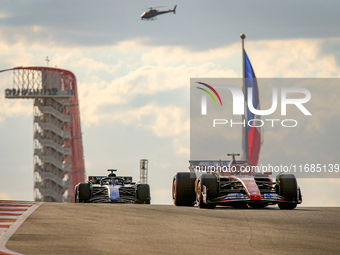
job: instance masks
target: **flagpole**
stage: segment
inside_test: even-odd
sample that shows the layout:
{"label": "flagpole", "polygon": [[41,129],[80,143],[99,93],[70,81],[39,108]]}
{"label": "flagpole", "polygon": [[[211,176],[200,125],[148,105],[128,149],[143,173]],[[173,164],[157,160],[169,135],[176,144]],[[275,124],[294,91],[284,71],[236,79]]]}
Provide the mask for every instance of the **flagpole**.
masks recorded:
{"label": "flagpole", "polygon": [[242,68],[243,72],[242,76],[243,80],[243,84],[244,84],[245,74],[245,65],[244,50],[244,40],[246,37],[246,35],[245,34],[241,34],[240,36],[242,40]]}
{"label": "flagpole", "polygon": [[[245,81],[245,65],[244,46],[244,40],[246,37],[246,35],[245,34],[241,34],[240,37],[242,40],[242,79],[243,93],[245,97],[246,95],[246,93],[245,88],[246,90]],[[246,136],[246,129],[244,126],[242,129],[242,157],[241,155],[242,160],[247,160],[246,155],[246,145],[247,141]],[[244,124],[245,120],[245,112],[244,113],[242,116],[242,121]],[[243,104],[245,104],[244,111],[247,109],[246,103]]]}

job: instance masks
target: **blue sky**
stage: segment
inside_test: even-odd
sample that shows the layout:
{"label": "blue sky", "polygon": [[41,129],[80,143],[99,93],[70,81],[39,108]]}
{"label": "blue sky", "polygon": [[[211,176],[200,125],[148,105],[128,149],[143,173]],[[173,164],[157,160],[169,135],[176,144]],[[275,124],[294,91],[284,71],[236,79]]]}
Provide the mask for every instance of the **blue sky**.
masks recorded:
{"label": "blue sky", "polygon": [[[190,78],[206,77],[210,78],[217,77],[226,78],[241,77],[241,33],[246,33],[246,49],[258,77],[323,78],[340,76],[340,58],[339,3],[335,1],[172,1],[30,1],[0,1],[0,70],[16,66],[44,66],[46,55],[51,60],[50,65],[70,70],[76,75],[78,81],[86,170],[88,175],[105,174],[107,168],[115,168],[138,179],[139,159],[149,158],[149,180],[152,191],[152,201],[156,203],[171,203],[170,192],[172,177],[177,171],[187,171],[189,155],[189,90]],[[1,159],[0,198],[33,200],[33,102],[29,100],[7,100],[0,96],[0,125]],[[263,162],[277,162],[284,156],[271,141],[276,137],[289,150],[283,154],[288,155],[298,149],[303,150],[317,158],[320,149],[315,141],[325,141],[322,146],[331,147],[339,155],[339,137],[328,133],[329,126],[340,118],[336,110],[340,107],[335,96],[340,92],[338,87],[332,87],[322,92],[319,101],[322,111],[317,111],[312,119],[313,127],[307,135],[314,140],[313,146],[301,149],[301,136],[306,135],[298,132],[266,133],[262,157]],[[303,192],[305,205],[340,205],[340,199],[335,195],[340,191],[338,179],[299,179]],[[168,14],[160,16],[154,21],[140,21],[140,14],[151,6],[166,6],[159,9],[171,9],[178,4],[176,15]],[[0,92],[12,86],[11,73],[0,74]],[[320,193],[315,193],[315,186],[322,187]],[[328,98],[334,98],[332,105],[328,105]],[[238,136],[230,137],[237,143]],[[270,154],[274,150],[277,154]]]}

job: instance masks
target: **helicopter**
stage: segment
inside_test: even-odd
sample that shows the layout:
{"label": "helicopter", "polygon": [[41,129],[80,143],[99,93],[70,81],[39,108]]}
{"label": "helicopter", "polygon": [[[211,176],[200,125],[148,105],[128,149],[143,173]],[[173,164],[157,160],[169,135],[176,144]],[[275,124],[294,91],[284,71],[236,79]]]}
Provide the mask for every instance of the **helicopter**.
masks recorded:
{"label": "helicopter", "polygon": [[[160,11],[151,7],[149,9],[148,7],[149,11],[145,12],[141,15],[141,20],[154,20],[156,16],[167,13],[169,13],[174,12],[172,13],[176,14],[176,9],[177,5],[176,4],[172,10],[170,9],[166,11]],[[157,8],[156,6],[155,8]]]}

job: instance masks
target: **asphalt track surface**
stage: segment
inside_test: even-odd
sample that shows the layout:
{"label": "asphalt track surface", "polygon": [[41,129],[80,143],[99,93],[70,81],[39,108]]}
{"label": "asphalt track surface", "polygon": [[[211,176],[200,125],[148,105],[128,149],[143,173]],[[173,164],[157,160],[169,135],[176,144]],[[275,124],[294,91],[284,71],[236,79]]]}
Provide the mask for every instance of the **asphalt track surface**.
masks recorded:
{"label": "asphalt track surface", "polygon": [[294,210],[280,210],[275,207],[270,207],[263,209],[235,209],[228,207],[218,207],[214,210],[202,209],[195,207],[177,207],[170,205],[140,205],[118,204],[85,204],[43,203],[25,221],[8,241],[6,247],[10,250],[24,254],[193,254],[330,254],[340,254],[340,208],[311,208],[299,207]]}

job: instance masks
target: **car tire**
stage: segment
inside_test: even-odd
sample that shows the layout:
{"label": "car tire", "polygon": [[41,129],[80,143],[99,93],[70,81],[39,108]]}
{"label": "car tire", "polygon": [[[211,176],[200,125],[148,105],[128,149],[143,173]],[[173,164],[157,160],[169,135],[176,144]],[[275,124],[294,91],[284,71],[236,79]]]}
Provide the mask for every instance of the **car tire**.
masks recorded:
{"label": "car tire", "polygon": [[291,201],[293,202],[279,202],[278,205],[280,209],[286,209],[290,210],[296,208],[299,194],[297,183],[295,176],[292,174],[279,174],[277,177],[277,193],[285,199],[286,200]]}
{"label": "car tire", "polygon": [[89,183],[80,183],[78,186],[78,202],[80,203],[84,203],[88,201],[91,197],[91,188]]}
{"label": "car tire", "polygon": [[207,188],[207,195],[209,199],[215,198],[218,196],[219,192],[219,188],[217,178],[215,174],[202,174],[200,178],[202,185],[205,185]]}
{"label": "car tire", "polygon": [[286,199],[288,200],[292,200],[297,201],[298,197],[298,188],[296,179],[294,175],[292,174],[279,174],[277,177],[277,185],[278,191],[277,189],[278,194],[282,196]]}
{"label": "car tire", "polygon": [[195,186],[196,176],[194,173],[186,172],[179,172],[174,176],[172,186],[172,192],[174,204],[177,206],[193,206],[195,203],[196,197],[195,190]]}
{"label": "car tire", "polygon": [[149,204],[151,203],[150,190],[150,186],[147,184],[140,184],[138,185],[137,186],[137,200],[142,204]]}

